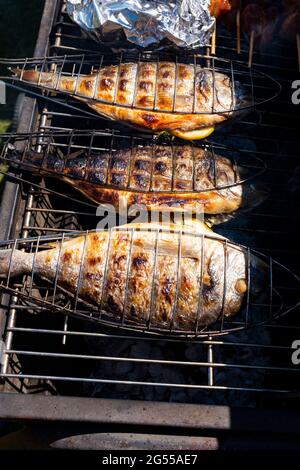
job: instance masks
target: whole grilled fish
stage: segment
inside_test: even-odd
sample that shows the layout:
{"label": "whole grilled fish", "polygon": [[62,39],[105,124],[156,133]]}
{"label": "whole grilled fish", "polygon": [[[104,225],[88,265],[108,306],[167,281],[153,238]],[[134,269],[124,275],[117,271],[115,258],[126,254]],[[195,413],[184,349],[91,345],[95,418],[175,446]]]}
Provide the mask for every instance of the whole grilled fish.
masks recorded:
{"label": "whole grilled fish", "polygon": [[[251,295],[257,295],[264,287],[265,264],[257,258],[248,254],[247,250],[231,243],[207,229],[202,223],[186,232],[166,229],[162,225],[148,224],[132,224],[108,231],[89,232],[54,245],[51,249],[35,253],[27,253],[16,250],[0,250],[0,276],[6,278],[31,273],[34,265],[34,275],[52,282],[57,278],[58,285],[74,296],[78,293],[79,298],[95,306],[115,320],[124,319],[138,325],[144,325],[150,322],[152,327],[161,328],[168,330],[172,327],[184,331],[192,331],[196,325],[203,326],[216,322],[221,316],[230,317],[238,313],[246,297],[249,285]],[[250,271],[251,282],[247,279]]]}
{"label": "whole grilled fish", "polygon": [[69,94],[84,102],[99,114],[111,119],[154,132],[166,131],[174,135],[187,140],[200,139],[209,136],[214,130],[215,126],[222,124],[237,114],[236,110],[247,105],[248,100],[239,82],[232,83],[231,77],[219,72],[193,65],[179,64],[171,62],[141,62],[139,63],[123,63],[116,65],[104,66],[89,75],[72,76],[61,73],[14,69],[13,71],[21,80],[35,84],[41,87]]}
{"label": "whole grilled fish", "polygon": [[[247,184],[237,184],[247,176],[247,168],[236,166],[228,159],[219,155],[214,155],[208,147],[174,146],[154,145],[110,152],[88,151],[81,150],[66,157],[59,153],[54,146],[50,152],[38,153],[30,150],[22,161],[24,167],[32,170],[36,168],[46,175],[55,176],[67,182],[97,204],[109,204],[121,211],[131,207],[173,212],[186,210],[210,214],[231,213],[242,207],[252,207],[260,202],[267,193]],[[20,159],[16,150],[12,146],[8,153],[12,161]]]}

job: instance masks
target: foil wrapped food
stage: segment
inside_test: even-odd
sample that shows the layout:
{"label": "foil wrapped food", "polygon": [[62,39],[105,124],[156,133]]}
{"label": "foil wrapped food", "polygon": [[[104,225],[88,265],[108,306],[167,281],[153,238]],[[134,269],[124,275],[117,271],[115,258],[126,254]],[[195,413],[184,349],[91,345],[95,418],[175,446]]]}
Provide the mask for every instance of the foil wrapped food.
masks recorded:
{"label": "foil wrapped food", "polygon": [[129,42],[142,47],[147,47],[167,39],[179,47],[199,47],[207,44],[212,34],[214,19],[210,14],[210,0],[154,0],[150,1],[142,0],[66,0],[67,11],[71,19],[95,38],[102,40],[108,34],[122,30]]}

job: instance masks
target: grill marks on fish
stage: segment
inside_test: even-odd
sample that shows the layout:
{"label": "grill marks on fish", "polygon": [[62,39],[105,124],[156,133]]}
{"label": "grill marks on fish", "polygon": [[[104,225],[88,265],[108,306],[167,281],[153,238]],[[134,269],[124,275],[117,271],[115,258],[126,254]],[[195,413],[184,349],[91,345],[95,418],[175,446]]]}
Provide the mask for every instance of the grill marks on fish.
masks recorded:
{"label": "grill marks on fish", "polygon": [[208,148],[185,146],[174,146],[154,145],[110,152],[90,153],[86,152],[71,154],[66,158],[57,153],[46,154],[42,156],[33,152],[28,153],[25,161],[50,172],[66,181],[96,203],[109,203],[118,207],[121,199],[127,200],[127,206],[135,205],[144,205],[149,209],[180,208],[184,205],[191,207],[202,209],[207,213],[220,213],[233,212],[241,206],[243,192],[241,183],[226,189],[226,185],[233,185],[239,181],[239,172],[229,159],[212,153]]}
{"label": "grill marks on fish", "polygon": [[[41,251],[36,254],[15,251],[11,261],[9,254],[6,268],[1,255],[0,260],[1,275],[10,267],[11,275],[23,273],[31,274],[33,260],[35,264],[35,276],[43,278],[53,283],[57,273],[57,284],[71,294],[96,306],[116,319],[123,318],[130,321],[168,329],[172,326],[185,330],[192,330],[198,318],[199,325],[206,325],[215,322],[223,311],[225,316],[232,316],[239,311],[247,289],[236,288],[242,284],[247,287],[247,267],[246,256],[243,249],[228,244],[226,270],[226,290],[224,289],[225,275],[225,257],[224,242],[219,238],[203,238],[192,233],[157,232],[151,224],[141,224],[135,232],[123,228],[111,232],[103,231],[89,233],[69,240],[49,250]],[[208,233],[206,228],[202,233]],[[202,267],[202,255],[204,262]]]}
{"label": "grill marks on fish", "polygon": [[[153,191],[175,191],[190,190],[199,191],[208,189],[212,190],[218,187],[234,184],[240,180],[236,169],[230,160],[218,155],[214,156],[208,149],[186,146],[170,146],[137,147],[130,150],[121,150],[108,154],[104,153],[90,156],[84,154],[71,158],[66,159],[63,165],[61,160],[55,161],[55,157],[51,154],[44,162],[44,168],[74,178],[82,178],[96,183],[98,174],[100,185],[105,178],[105,184],[111,184],[115,175],[124,175],[124,181],[114,184],[119,189],[131,189]],[[144,185],[139,186],[137,179],[138,174],[148,180],[148,184],[145,189]]]}
{"label": "grill marks on fish", "polygon": [[[84,75],[69,77],[47,72],[41,73],[29,70],[23,72],[23,80],[37,82],[50,88],[55,88],[62,92],[69,92],[80,97],[98,100],[113,104],[130,106],[134,108],[191,113],[197,113],[213,111],[220,112],[226,112],[233,107],[235,99],[232,95],[232,87],[230,78],[219,72],[214,73],[209,69],[198,66],[182,64],[177,64],[170,62],[143,62],[139,64],[127,63],[102,67],[98,73],[94,72],[90,75]],[[214,104],[212,97],[216,94]]]}
{"label": "grill marks on fish", "polygon": [[157,62],[123,63],[116,65],[103,66],[99,71],[93,71],[90,75],[68,76],[55,73],[16,69],[15,73],[24,80],[45,87],[74,95],[77,98],[84,101],[97,112],[112,119],[123,121],[135,126],[147,128],[153,131],[160,131],[164,130],[187,139],[198,138],[195,133],[192,138],[188,133],[205,128],[210,128],[227,120],[239,104],[248,101],[237,82],[233,85],[229,77],[219,72],[204,68],[199,65],[177,64],[173,62]]}

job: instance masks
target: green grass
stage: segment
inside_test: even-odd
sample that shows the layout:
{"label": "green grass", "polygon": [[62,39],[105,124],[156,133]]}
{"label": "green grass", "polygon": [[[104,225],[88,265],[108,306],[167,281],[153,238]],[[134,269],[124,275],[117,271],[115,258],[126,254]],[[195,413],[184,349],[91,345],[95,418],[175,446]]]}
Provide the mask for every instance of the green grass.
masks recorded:
{"label": "green grass", "polygon": [[0,122],[0,133],[4,133],[8,131],[11,125],[11,120],[9,119],[2,119]]}

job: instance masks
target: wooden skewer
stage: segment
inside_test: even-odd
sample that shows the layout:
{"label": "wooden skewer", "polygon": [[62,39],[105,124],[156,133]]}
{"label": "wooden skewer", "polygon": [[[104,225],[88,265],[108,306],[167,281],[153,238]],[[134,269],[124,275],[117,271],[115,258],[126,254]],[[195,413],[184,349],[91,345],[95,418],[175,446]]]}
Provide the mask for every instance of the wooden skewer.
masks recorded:
{"label": "wooden skewer", "polygon": [[255,34],[254,30],[251,31],[250,40],[249,57],[248,63],[248,67],[251,67],[252,65],[253,58],[254,44],[255,38]]}
{"label": "wooden skewer", "polygon": [[240,21],[241,15],[241,10],[239,9],[238,8],[236,17],[237,33],[237,53],[240,54],[241,52],[241,25]]}
{"label": "wooden skewer", "polygon": [[296,36],[297,42],[297,47],[298,57],[298,61],[299,73],[300,71],[300,35],[298,32]]}
{"label": "wooden skewer", "polygon": [[215,18],[214,24],[214,28],[212,36],[211,50],[211,54],[214,55],[216,54],[216,20]]}

